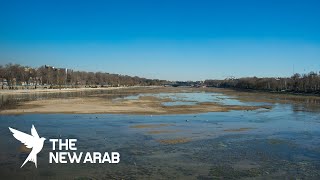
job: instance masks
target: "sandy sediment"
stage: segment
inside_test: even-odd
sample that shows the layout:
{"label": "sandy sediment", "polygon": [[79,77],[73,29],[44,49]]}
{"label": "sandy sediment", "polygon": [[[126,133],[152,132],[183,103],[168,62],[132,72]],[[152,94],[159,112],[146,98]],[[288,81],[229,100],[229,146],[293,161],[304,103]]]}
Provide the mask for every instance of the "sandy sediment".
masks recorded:
{"label": "sandy sediment", "polygon": [[146,99],[141,98],[137,100],[129,100],[115,101],[93,97],[86,97],[82,98],[53,99],[30,101],[19,103],[17,108],[11,109],[7,109],[0,111],[0,114],[17,114],[40,113],[47,113],[92,114],[144,114],[151,115],[174,114],[189,114],[209,112],[224,112],[234,110],[255,110],[261,108],[267,108],[269,107],[255,106],[232,106],[223,105],[215,103],[201,103],[193,105],[165,106],[161,105],[162,101],[156,98],[153,100]]}
{"label": "sandy sediment", "polygon": [[178,130],[154,130],[152,131],[148,131],[147,134],[157,135],[158,134],[168,134],[180,132],[182,131]]}
{"label": "sandy sediment", "polygon": [[[271,106],[251,106],[229,105],[225,105],[213,102],[200,103],[189,105],[164,106],[163,102],[175,102],[168,97],[161,98],[150,95],[142,96],[136,99],[132,99],[120,98],[116,99],[117,95],[123,95],[123,96],[135,94],[136,95],[142,93],[155,93],[153,94],[164,92],[172,93],[187,92],[201,92],[205,89],[193,88],[178,88],[145,87],[141,88],[128,88],[113,92],[114,93],[97,94],[90,95],[85,97],[63,98],[44,99],[40,100],[20,102],[12,108],[0,110],[0,114],[11,114],[48,113],[52,114],[55,113],[78,114],[130,114],[153,115],[176,114],[191,114],[211,112],[225,112],[235,110],[254,110],[262,108],[270,110]],[[225,91],[230,94],[230,91],[211,88],[207,88],[206,91],[211,92],[221,92]]]}
{"label": "sandy sediment", "polygon": [[87,91],[104,90],[108,90],[125,89],[133,88],[137,88],[140,86],[134,86],[132,87],[110,87],[102,88],[104,87],[96,88],[72,88],[54,89],[28,89],[10,90],[0,90],[0,94],[7,95],[23,94],[40,93],[55,93],[72,92]]}
{"label": "sandy sediment", "polygon": [[129,126],[132,128],[144,129],[145,128],[158,128],[163,127],[172,126],[172,124],[138,124],[140,125]]}
{"label": "sandy sediment", "polygon": [[170,145],[174,144],[178,144],[190,142],[192,140],[189,138],[178,138],[174,139],[160,139],[156,141],[162,144],[172,144]]}

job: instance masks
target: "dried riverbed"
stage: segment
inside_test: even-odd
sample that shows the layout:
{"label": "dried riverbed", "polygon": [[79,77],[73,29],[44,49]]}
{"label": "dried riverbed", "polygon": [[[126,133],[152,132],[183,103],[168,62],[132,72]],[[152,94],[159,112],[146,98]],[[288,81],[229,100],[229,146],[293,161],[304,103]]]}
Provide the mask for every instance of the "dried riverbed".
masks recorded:
{"label": "dried riverbed", "polygon": [[[225,112],[233,110],[246,110],[269,109],[272,107],[266,104],[248,104],[240,103],[240,101],[227,97],[220,93],[214,92],[213,89],[172,88],[137,88],[135,89],[127,89],[123,90],[118,94],[110,91],[100,92],[96,94],[91,94],[87,96],[78,97],[50,98],[51,97],[27,101],[23,101],[12,104],[9,108],[4,107],[0,112],[2,114],[52,113],[85,114],[145,114],[152,115],[175,114],[192,114],[210,112]],[[192,96],[199,96],[206,100],[204,100],[192,99]],[[210,99],[210,95],[215,98]],[[118,95],[122,96],[119,99]]]}
{"label": "dried riverbed", "polygon": [[[2,102],[0,118],[0,179],[320,179],[320,110],[319,97],[307,96],[296,96],[279,94],[239,92],[230,90],[207,88],[158,88],[131,88],[115,90],[103,90],[80,92],[17,94],[13,96],[2,96]],[[38,154],[38,168],[35,168],[33,163],[28,163],[22,168],[19,168],[29,153],[29,149],[24,146],[13,137],[7,127],[12,127],[28,133],[33,123],[40,135],[47,138],[77,138],[78,151],[115,151],[121,153],[121,160],[119,164],[48,164],[48,154],[51,150],[50,145],[46,140],[43,150]]]}

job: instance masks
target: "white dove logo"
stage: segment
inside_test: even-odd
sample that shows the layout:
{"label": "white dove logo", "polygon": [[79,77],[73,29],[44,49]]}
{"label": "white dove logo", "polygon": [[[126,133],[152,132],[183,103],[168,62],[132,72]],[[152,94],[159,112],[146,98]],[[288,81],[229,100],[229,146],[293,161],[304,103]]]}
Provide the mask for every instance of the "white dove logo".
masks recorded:
{"label": "white dove logo", "polygon": [[17,130],[13,129],[9,127],[9,129],[13,134],[14,137],[18,140],[22,142],[28,148],[32,148],[32,150],[22,165],[21,168],[29,161],[31,161],[35,163],[36,169],[37,167],[37,154],[42,150],[44,142],[46,139],[42,137],[40,138],[34,126],[32,125],[31,131],[31,135],[27,134]]}

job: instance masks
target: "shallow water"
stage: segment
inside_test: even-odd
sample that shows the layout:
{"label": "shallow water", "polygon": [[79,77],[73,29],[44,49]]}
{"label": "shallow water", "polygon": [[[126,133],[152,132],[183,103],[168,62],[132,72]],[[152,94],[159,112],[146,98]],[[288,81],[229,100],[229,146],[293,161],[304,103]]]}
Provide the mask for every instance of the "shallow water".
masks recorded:
{"label": "shallow water", "polygon": [[266,103],[262,102],[258,103],[254,102],[242,102],[235,97],[229,96],[227,96],[221,93],[207,92],[188,92],[184,93],[159,93],[155,94],[149,93],[144,94],[132,95],[122,98],[117,98],[119,99],[123,99],[136,100],[140,98],[141,97],[151,96],[156,97],[161,99],[165,99],[167,98],[171,100],[168,102],[163,102],[162,105],[167,106],[188,105],[194,105],[198,103],[204,103],[208,102],[212,103],[216,103],[224,105],[230,105],[249,106],[270,105],[270,103]]}
{"label": "shallow water", "polygon": [[[45,114],[21,115],[0,115],[0,179],[212,179],[216,178],[235,179],[296,179],[320,179],[320,114],[316,111],[304,111],[303,105],[289,104],[272,104],[273,108],[268,110],[219,112],[189,115],[163,115],[159,116],[125,115]],[[19,169],[28,154],[21,149],[21,143],[14,138],[7,127],[11,127],[30,134],[31,125],[34,124],[40,136],[48,138],[76,138],[78,151],[94,151],[109,152],[116,151],[121,154],[121,160],[119,164],[48,164],[48,154],[51,150],[51,144],[46,140],[43,150],[38,154],[38,168],[34,168],[34,163],[28,162],[23,168]],[[212,94],[204,93],[192,94],[186,93],[176,94],[164,93],[157,96],[175,98],[182,103],[186,101],[207,102],[214,101],[215,95],[224,100],[234,100],[233,97],[220,97],[224,94]],[[319,106],[313,105],[313,109],[319,109]],[[135,94],[127,98],[136,98]],[[236,99],[233,103],[239,103]]]}

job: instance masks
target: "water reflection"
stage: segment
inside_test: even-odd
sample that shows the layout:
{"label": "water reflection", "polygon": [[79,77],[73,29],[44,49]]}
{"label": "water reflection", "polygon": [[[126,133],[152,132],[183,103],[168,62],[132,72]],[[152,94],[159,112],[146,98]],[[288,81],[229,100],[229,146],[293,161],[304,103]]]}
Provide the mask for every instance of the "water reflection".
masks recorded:
{"label": "water reflection", "polygon": [[[0,169],[1,179],[12,179],[16,178],[33,179],[113,179],[154,179],[167,178],[182,179],[189,178],[196,179],[227,178],[231,179],[252,178],[297,178],[308,179],[319,178],[320,156],[320,121],[318,113],[306,112],[295,113],[289,105],[277,104],[271,111],[239,111],[210,113],[191,115],[145,116],[129,115],[106,115],[102,114],[96,115],[65,115],[61,114],[53,115],[22,115],[18,116],[6,115],[0,116],[0,146],[1,150],[0,159]],[[121,153],[121,161],[119,165],[103,164],[48,164],[48,154],[51,150],[50,144],[46,142],[43,150],[39,155],[38,169],[35,169],[33,163],[28,163],[25,168],[19,168],[28,153],[21,151],[21,144],[15,140],[8,130],[9,126],[29,133],[31,124],[35,125],[40,135],[49,138],[78,138],[78,151],[117,151]]]}
{"label": "water reflection", "polygon": [[[40,114],[18,115],[0,115],[0,179],[216,179],[320,179],[320,121],[319,106],[312,101],[304,100],[312,104],[288,103],[274,103],[272,109],[268,110],[220,112],[185,115],[163,115],[159,116],[90,114]],[[40,136],[48,138],[78,138],[77,147],[79,151],[96,151],[105,152],[118,151],[121,155],[120,164],[48,164],[48,154],[51,150],[50,144],[46,141],[43,149],[38,155],[38,169],[34,168],[34,163],[27,163],[24,168],[20,168],[28,153],[12,135],[7,127],[12,127],[29,133],[31,124],[35,125]],[[34,94],[9,96],[2,96],[2,108],[20,101],[50,98],[96,96],[113,99],[117,97],[133,99],[143,95],[135,93],[129,93],[118,91],[95,91],[63,93]],[[206,102],[239,103],[247,105],[247,103],[222,94],[206,93],[163,93],[161,94],[143,94],[157,96],[163,98],[168,97],[180,103],[191,102]]]}

